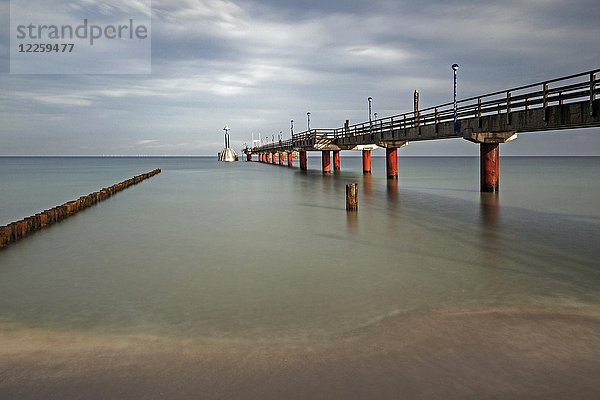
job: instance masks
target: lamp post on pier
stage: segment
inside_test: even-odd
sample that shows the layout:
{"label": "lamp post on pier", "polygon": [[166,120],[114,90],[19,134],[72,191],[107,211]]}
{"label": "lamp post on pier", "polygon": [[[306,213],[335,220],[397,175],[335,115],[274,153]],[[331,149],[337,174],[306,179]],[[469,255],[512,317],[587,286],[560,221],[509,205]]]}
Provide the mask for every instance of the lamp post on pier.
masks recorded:
{"label": "lamp post on pier", "polygon": [[307,130],[310,131],[310,119],[311,113],[309,112],[307,112]]}
{"label": "lamp post on pier", "polygon": [[294,119],[290,120],[290,129],[292,138],[293,140],[294,130],[294,120],[292,120]]}
{"label": "lamp post on pier", "polygon": [[368,104],[369,122],[369,133],[372,137],[372,126],[373,128],[372,121],[372,105],[373,99],[372,97],[368,97]]}
{"label": "lamp post on pier", "polygon": [[457,117],[457,99],[456,101],[457,95],[457,72],[459,68],[458,64],[454,63],[451,68],[452,68],[453,72],[453,88],[454,86],[453,95],[453,100],[454,128],[454,132],[458,132]]}

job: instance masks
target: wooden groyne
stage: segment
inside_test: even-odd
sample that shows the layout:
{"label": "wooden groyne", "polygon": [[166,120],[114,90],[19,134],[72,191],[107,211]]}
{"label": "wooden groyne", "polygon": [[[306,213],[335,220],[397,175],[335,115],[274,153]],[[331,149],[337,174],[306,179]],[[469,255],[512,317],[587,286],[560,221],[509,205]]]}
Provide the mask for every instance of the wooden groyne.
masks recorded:
{"label": "wooden groyne", "polygon": [[16,222],[14,222],[0,228],[0,251],[9,245],[22,239],[46,227],[59,222],[83,210],[111,197],[115,194],[141,182],[154,176],[161,173],[161,169],[156,169],[150,172],[142,174],[82,197],[76,200],[70,201],[61,205]]}

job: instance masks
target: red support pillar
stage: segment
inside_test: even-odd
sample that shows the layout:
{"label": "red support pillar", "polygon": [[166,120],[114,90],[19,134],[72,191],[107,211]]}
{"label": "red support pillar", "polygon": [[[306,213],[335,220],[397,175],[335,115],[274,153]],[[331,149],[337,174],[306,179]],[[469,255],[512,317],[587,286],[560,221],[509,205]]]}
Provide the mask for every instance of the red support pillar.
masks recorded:
{"label": "red support pillar", "polygon": [[334,171],[340,171],[341,169],[341,161],[340,152],[339,150],[335,150],[334,152],[333,150],[333,157]]}
{"label": "red support pillar", "polygon": [[497,192],[499,189],[500,163],[499,150],[499,143],[480,143],[480,170],[481,192]]}
{"label": "red support pillar", "polygon": [[251,162],[252,160],[252,155],[251,153],[247,153],[247,162]]}
{"label": "red support pillar", "polygon": [[266,163],[269,164],[271,163],[271,153],[266,153]]}
{"label": "red support pillar", "polygon": [[284,153],[280,153],[279,156],[279,163],[282,167],[284,164]]}
{"label": "red support pillar", "polygon": [[294,153],[291,152],[287,153],[288,168],[289,167],[293,167],[293,154]]}
{"label": "red support pillar", "polygon": [[307,169],[307,152],[305,151],[301,151],[299,152],[300,160],[300,169],[304,171],[308,170]]}
{"label": "red support pillar", "polygon": [[326,150],[322,150],[322,170],[324,174],[328,174],[331,173],[331,166],[330,151]]}
{"label": "red support pillar", "polygon": [[386,148],[386,161],[387,179],[398,179],[398,154],[397,148]]}
{"label": "red support pillar", "polygon": [[363,150],[362,153],[363,170],[363,174],[370,174],[371,172],[371,150]]}

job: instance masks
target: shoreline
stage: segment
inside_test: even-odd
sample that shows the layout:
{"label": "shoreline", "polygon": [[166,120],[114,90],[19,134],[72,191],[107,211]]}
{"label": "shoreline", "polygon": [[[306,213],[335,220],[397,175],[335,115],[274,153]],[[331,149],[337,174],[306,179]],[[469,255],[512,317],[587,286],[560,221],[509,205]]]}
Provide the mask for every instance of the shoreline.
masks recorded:
{"label": "shoreline", "polygon": [[597,378],[600,374],[600,312],[595,308],[586,310],[563,308],[553,311],[534,308],[438,311],[405,314],[389,317],[350,336],[324,342],[193,341],[145,335],[100,335],[21,328],[10,324],[0,324],[0,396],[8,398],[31,399],[59,398],[64,399],[126,398],[131,399],[246,398],[250,399],[359,398],[566,398],[591,399],[600,396]]}

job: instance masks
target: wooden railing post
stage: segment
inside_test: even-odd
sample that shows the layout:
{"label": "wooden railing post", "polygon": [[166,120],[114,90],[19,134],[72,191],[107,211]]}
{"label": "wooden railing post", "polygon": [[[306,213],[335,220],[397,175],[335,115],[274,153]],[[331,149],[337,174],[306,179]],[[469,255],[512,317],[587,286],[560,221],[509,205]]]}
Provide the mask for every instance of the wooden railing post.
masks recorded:
{"label": "wooden railing post", "polygon": [[594,107],[595,95],[596,77],[594,72],[590,73],[590,100],[589,115],[592,116],[594,115]]}
{"label": "wooden railing post", "polygon": [[543,119],[545,121],[547,121],[547,117],[548,97],[548,85],[549,84],[545,83],[543,85],[543,114],[544,112]]}
{"label": "wooden railing post", "polygon": [[510,125],[511,123],[511,115],[512,109],[511,96],[511,92],[509,91],[507,91],[507,101],[506,99],[507,105],[506,103],[507,112],[506,121],[507,125]]}

